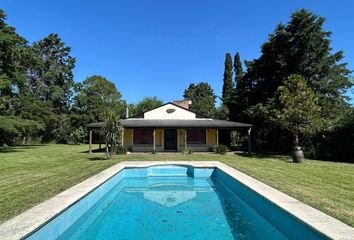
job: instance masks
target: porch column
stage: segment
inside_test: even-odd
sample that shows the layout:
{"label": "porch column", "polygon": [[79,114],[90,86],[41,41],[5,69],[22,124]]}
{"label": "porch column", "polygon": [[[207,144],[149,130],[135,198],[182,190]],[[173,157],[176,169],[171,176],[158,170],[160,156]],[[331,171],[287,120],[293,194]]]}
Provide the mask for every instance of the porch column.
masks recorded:
{"label": "porch column", "polygon": [[187,131],[188,130],[184,129],[184,136],[185,140],[184,138],[185,146],[185,150],[187,150]]}
{"label": "porch column", "polygon": [[124,129],[122,129],[121,140],[121,145],[124,146]]}
{"label": "porch column", "polygon": [[155,141],[156,143],[155,136],[155,128],[153,131],[153,151],[156,151],[156,147],[155,144],[156,146]]}
{"label": "porch column", "polygon": [[92,131],[90,128],[89,133],[89,154],[93,153],[92,152]]}
{"label": "porch column", "polygon": [[219,145],[219,133],[217,128],[216,131],[216,145]]}
{"label": "porch column", "polygon": [[251,154],[251,128],[249,128],[248,131],[248,153]]}

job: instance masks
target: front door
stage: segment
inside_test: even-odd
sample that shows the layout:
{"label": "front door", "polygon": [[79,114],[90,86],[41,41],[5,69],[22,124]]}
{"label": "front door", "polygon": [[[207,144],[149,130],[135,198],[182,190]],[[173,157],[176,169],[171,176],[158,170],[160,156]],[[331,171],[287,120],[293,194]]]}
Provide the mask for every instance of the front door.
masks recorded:
{"label": "front door", "polygon": [[177,130],[175,129],[165,129],[164,132],[164,149],[168,151],[176,151],[177,149]]}

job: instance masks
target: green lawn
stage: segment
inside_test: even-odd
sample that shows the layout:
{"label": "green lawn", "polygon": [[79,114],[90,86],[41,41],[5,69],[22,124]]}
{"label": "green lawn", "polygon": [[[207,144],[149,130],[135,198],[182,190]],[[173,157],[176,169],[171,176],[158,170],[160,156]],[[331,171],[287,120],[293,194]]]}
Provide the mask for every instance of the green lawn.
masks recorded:
{"label": "green lawn", "polygon": [[23,146],[5,149],[0,147],[0,223],[83,180],[122,160],[215,160],[223,162],[268,184],[324,212],[337,218],[354,227],[354,164],[350,164],[316,161],[308,161],[304,164],[292,164],[290,158],[282,156],[259,156],[245,157],[233,155],[195,154],[190,155],[172,154],[136,154],[116,156],[111,160],[104,160],[104,155],[100,153],[89,155],[83,152],[87,150],[87,145],[76,146],[66,145],[43,145],[39,146]]}

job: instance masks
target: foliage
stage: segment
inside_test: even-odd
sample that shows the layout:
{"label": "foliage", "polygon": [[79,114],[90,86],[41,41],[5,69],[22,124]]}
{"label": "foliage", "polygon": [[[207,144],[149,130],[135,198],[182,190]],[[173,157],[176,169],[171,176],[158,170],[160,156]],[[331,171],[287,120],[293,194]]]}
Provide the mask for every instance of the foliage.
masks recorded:
{"label": "foliage", "polygon": [[279,97],[279,111],[276,107],[273,111],[274,113],[274,119],[278,124],[291,132],[294,137],[294,147],[297,147],[299,143],[298,136],[301,133],[312,133],[318,131],[321,125],[321,116],[320,114],[321,110],[318,104],[318,100],[311,89],[307,86],[304,78],[299,75],[290,75],[283,85],[278,88],[277,94]]}
{"label": "foliage", "polygon": [[128,151],[126,147],[121,144],[118,144],[116,148],[116,154],[120,155],[125,154],[127,154]]}
{"label": "foliage", "polygon": [[215,106],[216,96],[213,89],[211,87],[208,83],[202,82],[201,83],[195,84],[190,84],[188,88],[184,91],[184,95],[183,96],[184,98],[192,101],[192,104],[190,106],[190,110],[201,114],[210,117],[214,117],[216,110]]}
{"label": "foliage", "polygon": [[105,140],[106,148],[106,154],[108,159],[112,158],[113,153],[117,152],[117,147],[118,145],[122,145],[122,140],[123,128],[121,124],[121,120],[119,115],[115,112],[111,110],[112,111],[107,111],[105,114],[105,123],[101,130],[101,134]]}
{"label": "foliage", "polygon": [[244,73],[241,61],[240,55],[237,51],[234,57],[234,68],[235,78],[235,82],[236,86],[238,85],[242,85],[242,81],[244,74]]}
{"label": "foliage", "polygon": [[84,143],[85,140],[87,136],[86,132],[81,125],[80,127],[75,129],[71,132],[69,136],[69,140],[68,142],[72,144],[79,144]]}
{"label": "foliage", "polygon": [[231,100],[231,97],[233,90],[232,73],[233,75],[232,68],[232,59],[230,53],[226,53],[224,67],[223,85],[222,92],[222,101],[225,106],[228,106]]}
{"label": "foliage", "polygon": [[135,105],[133,105],[133,104],[129,106],[129,114],[132,116],[145,112],[160,106],[163,105],[163,101],[162,100],[157,98],[158,97],[145,97]]}
{"label": "foliage", "polygon": [[84,126],[91,122],[97,122],[104,121],[104,114],[111,109],[113,109],[119,113],[117,114],[121,117],[123,116],[125,103],[121,98],[122,97],[121,93],[117,90],[115,85],[111,82],[105,78],[101,76],[94,75],[87,78],[81,83],[77,83],[74,88],[77,94],[74,98],[74,102],[71,113],[70,117],[72,126],[78,127],[80,126]]}
{"label": "foliage", "polygon": [[191,148],[186,148],[188,149],[184,149],[181,153],[183,155],[189,154],[187,155],[193,154],[193,149]]}
{"label": "foliage", "polygon": [[36,121],[26,119],[22,119],[14,116],[0,116],[0,147],[4,144],[12,145],[16,143],[16,139],[17,140],[21,137],[32,137],[38,132],[43,129],[43,124],[40,123]]}
{"label": "foliage", "polygon": [[16,29],[5,22],[6,18],[6,15],[3,10],[0,9],[0,76],[0,115],[12,115],[12,106],[15,98],[25,91],[25,80],[24,75],[25,71],[24,62],[25,57],[27,48],[27,41],[16,33]]}
{"label": "foliage", "polygon": [[226,154],[228,150],[227,146],[223,145],[224,144],[221,144],[213,146],[213,149],[212,149],[214,153],[222,155],[225,155]]}
{"label": "foliage", "polygon": [[354,109],[350,110],[336,125],[329,129],[325,129],[321,131],[314,135],[305,136],[306,145],[305,152],[308,156],[313,158],[326,160],[337,161],[349,162],[354,163]]}
{"label": "foliage", "polygon": [[302,9],[293,13],[289,22],[285,24],[279,24],[261,48],[261,56],[257,59],[246,62],[247,71],[242,78],[241,84],[237,82],[230,108],[230,119],[252,123],[255,127],[253,132],[256,139],[264,148],[261,150],[283,152],[289,150],[285,144],[290,137],[288,130],[284,129],[279,122],[269,121],[274,113],[273,109],[281,111],[277,95],[278,88],[283,85],[290,75],[295,74],[303,76],[306,80],[306,84],[313,93],[321,110],[321,116],[328,127],[336,123],[350,107],[346,101],[347,97],[344,94],[353,84],[347,64],[343,60],[343,51],[333,52],[331,45],[331,32],[323,29],[325,19],[309,11]]}

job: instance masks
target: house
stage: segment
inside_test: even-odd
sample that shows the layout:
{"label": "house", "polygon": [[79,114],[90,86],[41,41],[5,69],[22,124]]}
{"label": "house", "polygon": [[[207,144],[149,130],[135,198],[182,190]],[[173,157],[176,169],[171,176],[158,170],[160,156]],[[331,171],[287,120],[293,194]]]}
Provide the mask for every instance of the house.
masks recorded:
{"label": "house", "polygon": [[[179,152],[187,149],[191,149],[196,152],[205,152],[210,150],[214,146],[219,144],[219,130],[238,130],[243,129],[247,130],[249,140],[250,140],[250,133],[252,125],[250,124],[214,119],[201,115],[188,109],[189,107],[188,100],[170,102],[156,108],[134,116],[123,119],[121,124],[124,128],[123,139],[123,145],[133,152],[147,152],[156,151],[160,152],[177,151]],[[93,123],[88,125],[90,132],[90,147],[92,142],[92,130],[103,126],[103,122]],[[249,142],[249,152],[251,151],[250,141]]]}

